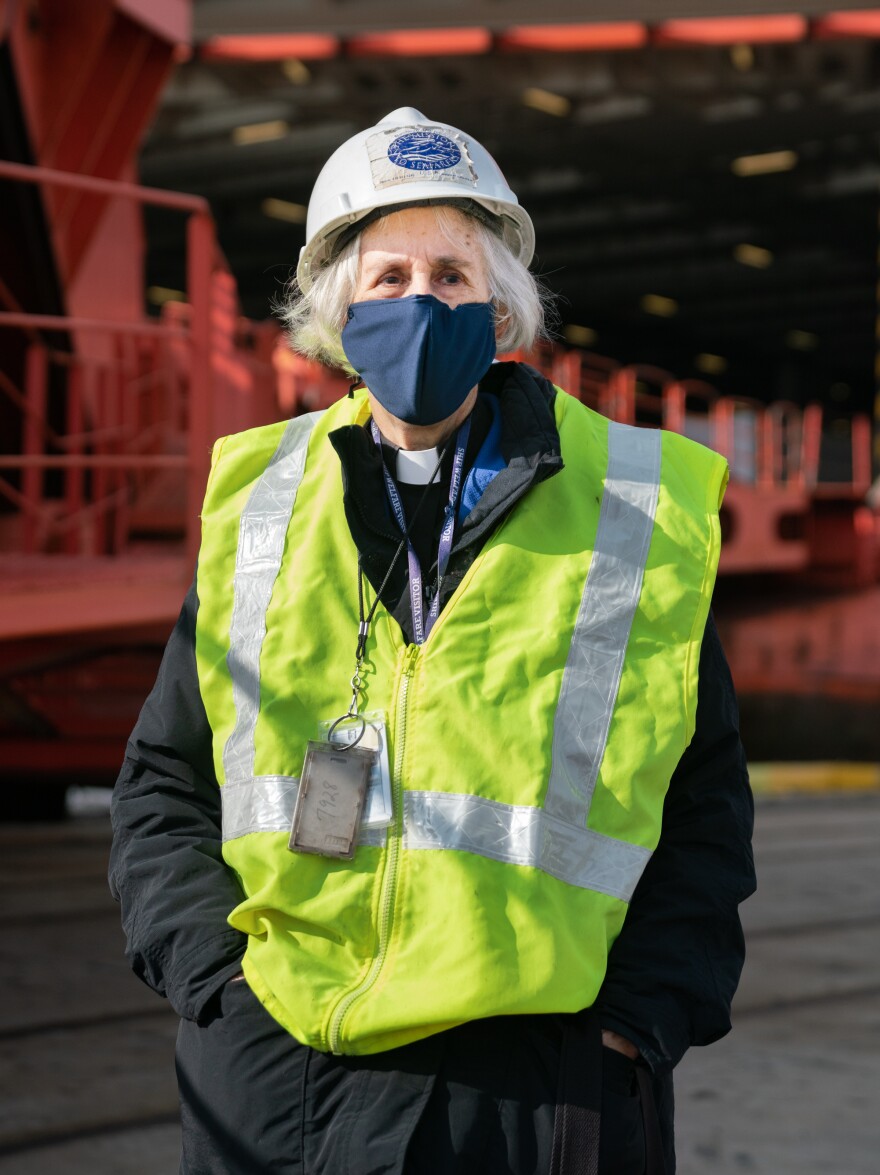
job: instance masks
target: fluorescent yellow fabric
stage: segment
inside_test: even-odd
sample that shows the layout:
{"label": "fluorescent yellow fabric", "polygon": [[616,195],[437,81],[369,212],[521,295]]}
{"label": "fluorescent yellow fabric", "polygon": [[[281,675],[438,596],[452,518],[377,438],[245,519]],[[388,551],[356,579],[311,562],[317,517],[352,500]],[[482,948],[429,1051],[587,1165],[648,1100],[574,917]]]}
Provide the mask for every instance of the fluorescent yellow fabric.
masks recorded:
{"label": "fluorescent yellow fabric", "polygon": [[[560,391],[555,408],[566,469],[532,489],[484,546],[422,648],[406,647],[399,629],[380,604],[368,645],[364,709],[386,711],[395,777],[395,822],[381,846],[360,845],[352,863],[290,853],[284,831],[254,831],[227,841],[223,853],[247,895],[229,921],[250,936],[244,967],[248,981],[272,1015],[299,1040],[323,1051],[372,1054],[471,1019],[500,1014],[578,1010],[593,1003],[628,906],[619,896],[562,881],[539,868],[507,863],[465,850],[408,848],[402,802],[405,793],[477,796],[501,805],[541,809],[547,792],[557,703],[599,522],[607,455],[608,422]],[[667,783],[694,730],[699,650],[719,555],[718,509],[727,474],[724,460],[684,438],[664,433],[657,513],[603,758],[589,809],[588,828],[648,852],[656,846]],[[254,776],[299,776],[306,747],[320,723],[347,710],[358,623],[356,553],[343,513],[340,465],[326,437],[334,428],[368,418],[362,396],[335,404],[314,427],[268,611],[259,665],[259,712],[254,738]],[[232,586],[242,509],[284,432],[281,425],[229,437],[217,444],[203,515],[197,646],[200,683],[214,739],[217,780],[225,783],[223,750],[237,720],[227,656],[233,611]]]}

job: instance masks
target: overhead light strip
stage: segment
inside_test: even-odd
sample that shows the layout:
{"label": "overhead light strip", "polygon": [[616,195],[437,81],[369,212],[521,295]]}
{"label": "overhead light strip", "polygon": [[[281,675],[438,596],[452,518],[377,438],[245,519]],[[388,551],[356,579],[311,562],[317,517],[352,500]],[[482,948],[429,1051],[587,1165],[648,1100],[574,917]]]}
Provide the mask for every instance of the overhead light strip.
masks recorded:
{"label": "overhead light strip", "polygon": [[795,151],[786,149],[738,157],[732,161],[731,168],[735,175],[744,177],[773,174],[791,170],[798,164],[798,156]]}
{"label": "overhead light strip", "polygon": [[328,59],[340,55],[341,41],[336,36],[316,34],[280,34],[248,35],[220,36],[212,38],[198,46],[198,56],[204,60],[222,60],[263,62],[282,61],[293,58],[304,60]]}
{"label": "overhead light strip", "polygon": [[655,316],[667,318],[675,316],[678,312],[679,306],[677,301],[667,296],[655,294],[646,294],[641,298],[640,303],[642,310],[647,313]]}
{"label": "overhead light strip", "polygon": [[634,21],[587,23],[518,25],[498,30],[475,26],[366,32],[347,38],[321,34],[249,34],[212,37],[196,47],[196,54],[205,61],[280,62],[293,58],[303,61],[342,57],[397,57],[478,55],[494,49],[503,52],[569,52],[631,50],[653,44],[659,47],[697,47],[795,42],[813,38],[855,37],[880,39],[880,8],[835,12],[812,20],[795,13],[769,15],[671,19],[652,25]]}
{"label": "overhead light strip", "polygon": [[590,327],[579,324],[568,324],[564,327],[563,334],[566,342],[579,347],[587,347],[595,345],[598,341],[598,334],[596,330]]}
{"label": "overhead light strip", "polygon": [[498,49],[509,51],[530,51],[563,52],[630,49],[639,48],[647,44],[649,37],[647,26],[638,22],[612,22],[614,23],[516,26],[502,32],[497,38]]}
{"label": "overhead light strip", "polygon": [[554,93],[538,87],[529,87],[521,94],[521,100],[523,105],[555,117],[566,117],[571,111],[572,103],[566,96]]}
{"label": "overhead light strip", "polygon": [[817,335],[812,332],[799,329],[792,329],[787,332],[784,340],[786,344],[790,349],[802,351],[810,351],[817,348],[819,341]]}
{"label": "overhead light strip", "polygon": [[845,11],[830,13],[815,20],[812,26],[812,35],[818,39],[850,37],[861,38],[880,38],[880,9],[859,11]]}
{"label": "overhead light strip", "polygon": [[704,352],[697,355],[694,360],[694,366],[704,374],[713,375],[718,375],[722,374],[727,370],[728,366],[727,360],[723,357],[717,354]]}
{"label": "overhead light strip", "polygon": [[787,15],[707,18],[703,19],[675,19],[662,22],[654,29],[653,40],[658,45],[701,46],[801,41],[807,37],[810,23],[802,15]]}
{"label": "overhead light strip", "polygon": [[734,259],[741,264],[752,268],[765,269],[771,266],[774,260],[773,253],[768,249],[748,243],[739,243],[733,250]]}
{"label": "overhead light strip", "polygon": [[488,29],[479,27],[467,27],[392,31],[363,34],[350,38],[346,46],[348,55],[354,57],[403,57],[480,55],[488,52],[492,46],[492,34]]}
{"label": "overhead light strip", "polygon": [[285,137],[290,129],[288,123],[281,119],[277,119],[258,123],[240,125],[232,130],[232,141],[237,146],[248,146],[253,144],[274,141]]}
{"label": "overhead light strip", "polygon": [[264,215],[270,218],[280,220],[288,223],[303,224],[307,222],[307,206],[282,199],[270,197],[262,200],[261,209]]}

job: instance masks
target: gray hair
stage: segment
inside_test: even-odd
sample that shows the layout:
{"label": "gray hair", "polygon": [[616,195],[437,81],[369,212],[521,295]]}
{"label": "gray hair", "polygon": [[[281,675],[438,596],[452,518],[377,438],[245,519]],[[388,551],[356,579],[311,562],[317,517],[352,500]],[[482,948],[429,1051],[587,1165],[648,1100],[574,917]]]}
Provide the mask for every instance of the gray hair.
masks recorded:
{"label": "gray hair", "polygon": [[[439,228],[446,239],[456,245],[460,228],[459,218],[465,215],[483,253],[490,298],[495,306],[499,354],[531,348],[538,339],[546,337],[545,313],[552,297],[491,228],[454,205],[443,205],[435,208]],[[356,291],[360,265],[360,236],[358,232],[315,277],[308,291],[302,293],[294,279],[288,288],[286,297],[277,307],[291,347],[303,355],[354,374],[341,346],[341,332]]]}

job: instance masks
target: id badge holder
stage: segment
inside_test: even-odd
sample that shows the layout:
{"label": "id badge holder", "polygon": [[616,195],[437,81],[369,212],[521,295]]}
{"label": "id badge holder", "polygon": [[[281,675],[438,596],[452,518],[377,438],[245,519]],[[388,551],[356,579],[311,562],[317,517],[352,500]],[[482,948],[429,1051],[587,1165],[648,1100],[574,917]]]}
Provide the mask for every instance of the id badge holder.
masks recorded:
{"label": "id badge holder", "polygon": [[344,860],[353,860],[355,846],[370,777],[375,761],[375,752],[355,746],[341,747],[337,743],[312,741],[308,744],[299,786],[288,847],[291,851],[309,853]]}
{"label": "id badge holder", "polygon": [[361,823],[361,828],[372,829],[387,828],[392,822],[392,792],[386,716],[382,711],[372,711],[341,721],[326,721],[319,724],[319,735],[335,744],[349,747],[356,743],[358,747],[374,752],[375,758],[370,775]]}

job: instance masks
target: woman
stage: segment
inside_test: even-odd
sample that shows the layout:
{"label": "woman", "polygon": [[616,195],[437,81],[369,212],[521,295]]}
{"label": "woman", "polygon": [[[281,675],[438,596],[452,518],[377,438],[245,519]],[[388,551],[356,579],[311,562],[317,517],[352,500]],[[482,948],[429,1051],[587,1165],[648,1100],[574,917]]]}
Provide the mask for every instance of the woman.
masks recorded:
{"label": "woman", "polygon": [[133,968],[178,1009],[184,1172],[420,1172],[673,1171],[671,1070],[688,1046],[723,1036],[743,959],[737,904],[754,888],[749,841],[751,807],[729,677],[707,610],[718,556],[717,508],[727,473],[722,459],[681,438],[610,425],[521,364],[492,362],[495,352],[529,345],[542,328],[541,297],[526,267],[532,256],[532,225],[490,157],[473,138],[405,108],[342,145],[315,183],[296,290],[285,313],[295,347],[344,365],[367,386],[324,413],[218,441],[206,497],[198,574],[133,737],[115,795],[111,883],[121,902]]}

